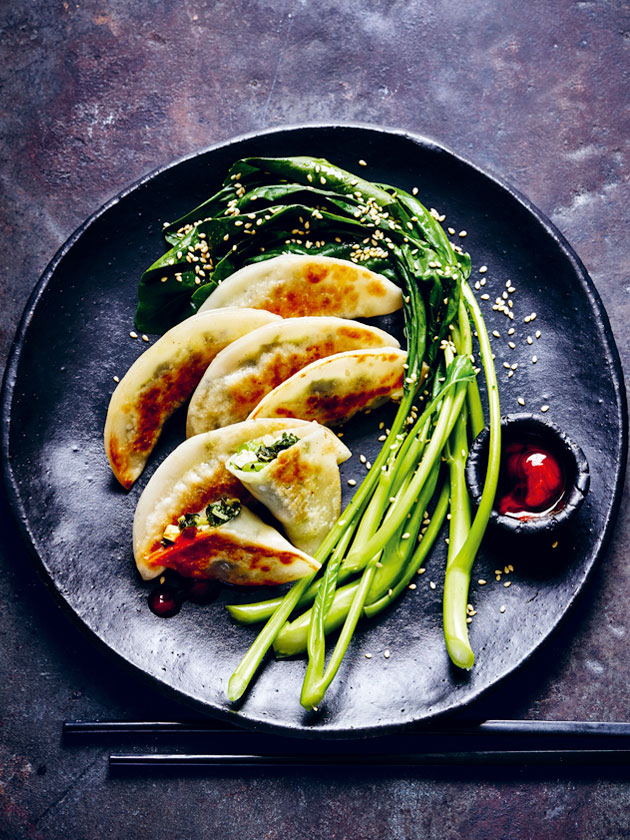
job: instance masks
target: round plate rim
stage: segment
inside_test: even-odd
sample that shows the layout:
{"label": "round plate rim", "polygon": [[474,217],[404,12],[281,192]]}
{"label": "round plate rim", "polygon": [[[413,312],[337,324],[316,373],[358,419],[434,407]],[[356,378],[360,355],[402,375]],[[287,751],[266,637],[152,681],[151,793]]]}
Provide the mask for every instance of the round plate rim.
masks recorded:
{"label": "round plate rim", "polygon": [[612,382],[617,400],[619,431],[618,444],[619,452],[614,479],[614,489],[604,528],[594,549],[593,559],[573,594],[567,600],[555,625],[528,654],[522,657],[498,679],[439,711],[419,718],[423,722],[443,717],[472,704],[525,665],[561,624],[582,592],[586,582],[608,546],[618,514],[623,490],[628,452],[628,410],[622,365],[608,316],[596,287],[577,253],[553,222],[524,195],[502,177],[480,166],[433,139],[407,130],[358,122],[308,122],[284,125],[241,134],[199,150],[152,170],[119,192],[83,221],[59,248],[38,280],[25,305],[9,355],[3,378],[0,400],[0,443],[3,482],[10,508],[24,542],[40,576],[68,615],[102,650],[148,680],[163,693],[195,707],[202,712],[257,731],[310,738],[334,738],[376,736],[404,730],[414,723],[380,723],[370,727],[318,729],[317,725],[283,724],[241,714],[241,708],[231,711],[204,703],[153,676],[110,647],[81,617],[60,592],[39,554],[29,527],[18,485],[9,460],[11,408],[21,352],[28,328],[39,300],[61,261],[89,228],[106,213],[134,191],[166,172],[194,159],[244,141],[305,130],[359,130],[368,133],[395,135],[416,145],[447,156],[490,181],[506,192],[532,215],[567,257],[588,298],[610,358]]}

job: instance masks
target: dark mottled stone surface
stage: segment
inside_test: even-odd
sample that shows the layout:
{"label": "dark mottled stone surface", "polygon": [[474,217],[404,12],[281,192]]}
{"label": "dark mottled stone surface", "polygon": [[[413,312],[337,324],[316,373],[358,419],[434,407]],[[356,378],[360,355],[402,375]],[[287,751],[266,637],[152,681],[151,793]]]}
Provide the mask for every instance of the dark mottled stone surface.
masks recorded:
{"label": "dark mottled stone surface", "polygon": [[[428,3],[367,0],[339,4],[321,0],[286,2],[90,2],[4,3],[0,15],[2,274],[0,278],[0,353],[5,360],[28,293],[57,249],[87,215],[125,186],[160,165],[231,136],[264,127],[302,121],[362,121],[405,128],[432,137],[507,179],[553,220],[577,250],[605,300],[624,365],[630,357],[630,294],[625,246],[628,235],[628,63],[630,20],[627,2],[529,2]],[[62,745],[59,730],[64,718],[185,717],[188,710],[145,690],[147,685],[94,648],[60,611],[35,574],[2,501],[0,561],[1,702],[0,753],[0,838],[208,837],[274,838],[383,838],[626,838],[630,832],[628,774],[602,769],[477,769],[264,773],[231,771],[206,778],[117,779],[108,778],[104,744]],[[476,711],[483,717],[630,719],[628,656],[630,574],[627,559],[630,518],[624,503],[614,539],[584,596],[559,631],[522,672],[489,696]]]}

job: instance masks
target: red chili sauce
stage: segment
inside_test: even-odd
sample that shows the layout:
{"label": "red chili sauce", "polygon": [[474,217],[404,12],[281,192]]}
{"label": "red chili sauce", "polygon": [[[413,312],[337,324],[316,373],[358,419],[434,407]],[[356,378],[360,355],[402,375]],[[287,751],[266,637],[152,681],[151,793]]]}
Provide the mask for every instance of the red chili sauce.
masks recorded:
{"label": "red chili sauce", "polygon": [[565,492],[565,477],[561,464],[555,455],[533,439],[519,442],[511,442],[506,447],[502,462],[500,481],[497,502],[497,509],[500,514],[522,519],[534,518],[548,513],[558,506]]}
{"label": "red chili sauce", "polygon": [[170,573],[168,582],[160,583],[152,590],[148,597],[148,604],[151,611],[156,615],[163,618],[170,618],[179,612],[184,601],[189,601],[201,605],[209,604],[216,599],[221,587],[217,581],[207,580],[184,579],[174,573]]}

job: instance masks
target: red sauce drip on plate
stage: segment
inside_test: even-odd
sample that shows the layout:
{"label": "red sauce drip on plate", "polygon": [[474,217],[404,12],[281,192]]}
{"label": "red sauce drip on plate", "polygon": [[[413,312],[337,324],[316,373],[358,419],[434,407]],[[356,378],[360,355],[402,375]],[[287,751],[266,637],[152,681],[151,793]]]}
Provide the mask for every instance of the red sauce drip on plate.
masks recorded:
{"label": "red sauce drip on plate", "polygon": [[207,605],[216,599],[221,589],[221,584],[214,580],[203,580],[185,579],[171,572],[168,576],[168,582],[160,583],[151,591],[148,597],[148,606],[154,614],[163,618],[169,618],[179,613],[182,605],[187,600],[199,605]]}
{"label": "red sauce drip on plate", "polygon": [[554,455],[534,441],[509,443],[506,448],[503,465],[501,487],[497,504],[497,509],[500,514],[524,519],[542,515],[552,510],[562,498],[565,490],[565,481],[561,464]]}
{"label": "red sauce drip on plate", "polygon": [[160,617],[166,618],[174,616],[180,611],[182,600],[178,591],[168,586],[159,586],[152,591],[148,597],[149,607],[154,614]]}

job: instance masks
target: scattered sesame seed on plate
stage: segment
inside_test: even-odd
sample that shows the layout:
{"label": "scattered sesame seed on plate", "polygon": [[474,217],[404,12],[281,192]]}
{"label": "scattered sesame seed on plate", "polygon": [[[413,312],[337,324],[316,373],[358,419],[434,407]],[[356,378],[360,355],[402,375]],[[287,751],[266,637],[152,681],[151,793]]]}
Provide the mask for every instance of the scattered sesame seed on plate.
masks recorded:
{"label": "scattered sesame seed on plate", "polygon": [[113,379],[117,383],[121,381],[120,380],[119,376],[115,375],[114,374]]}
{"label": "scattered sesame seed on plate", "polygon": [[531,360],[533,365],[537,363],[537,356],[535,355],[533,355]]}
{"label": "scattered sesame seed on plate", "polygon": [[385,649],[383,653],[384,657],[384,658],[388,659],[390,656],[390,651],[389,649]]}
{"label": "scattered sesame seed on plate", "polygon": [[435,582],[431,581],[430,581],[429,585],[432,590],[434,590],[436,589],[436,585]]}
{"label": "scattered sesame seed on plate", "polygon": [[482,265],[479,269],[479,273],[482,274],[486,273],[487,271],[487,267],[486,265]]}
{"label": "scattered sesame seed on plate", "polygon": [[525,401],[523,397],[519,396],[517,399],[517,401],[520,406],[524,406],[525,405]]}
{"label": "scattered sesame seed on plate", "polygon": [[501,605],[500,609],[500,613],[504,614],[506,610],[506,606],[505,605]]}
{"label": "scattered sesame seed on plate", "polygon": [[361,159],[359,159],[358,164],[361,166],[367,166],[367,164],[365,160]]}
{"label": "scattered sesame seed on plate", "polygon": [[134,331],[130,331],[129,335],[132,339],[136,339],[138,338],[138,334]]}
{"label": "scattered sesame seed on plate", "polygon": [[347,482],[349,486],[356,486],[357,481],[353,479],[349,479]]}
{"label": "scattered sesame seed on plate", "polygon": [[458,236],[462,238],[463,238],[467,236],[467,231],[465,230],[463,230],[458,233]]}
{"label": "scattered sesame seed on plate", "polygon": [[546,413],[549,410],[550,406],[546,404],[542,406],[541,407],[541,411],[542,413]]}

